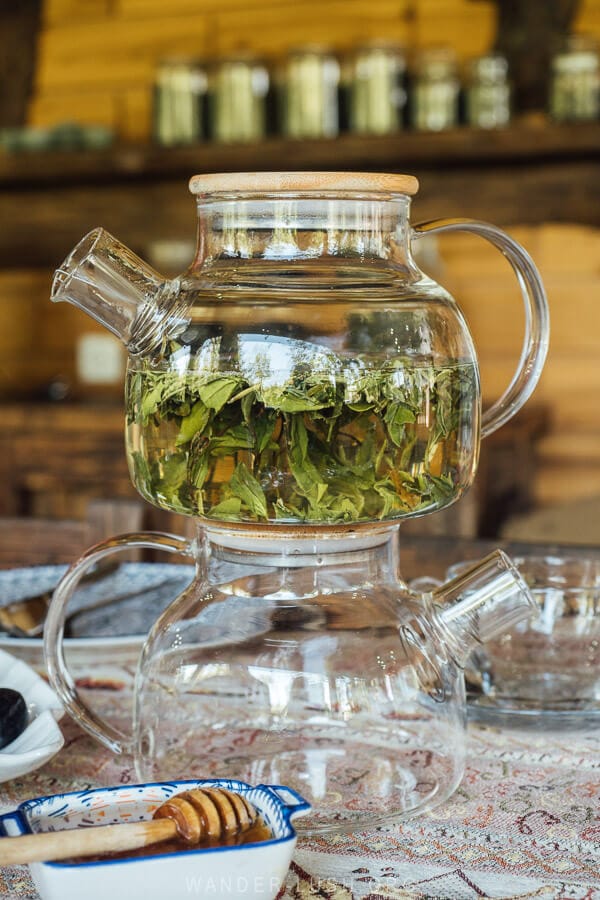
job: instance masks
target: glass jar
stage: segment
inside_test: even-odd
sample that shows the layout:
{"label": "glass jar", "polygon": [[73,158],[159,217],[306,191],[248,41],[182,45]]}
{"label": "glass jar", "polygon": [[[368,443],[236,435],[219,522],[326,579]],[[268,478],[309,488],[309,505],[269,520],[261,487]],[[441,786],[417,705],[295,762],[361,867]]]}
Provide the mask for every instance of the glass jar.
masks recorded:
{"label": "glass jar", "polygon": [[454,127],[458,124],[460,84],[456,54],[451,47],[439,47],[421,51],[414,68],[410,93],[411,121],[415,129],[425,131],[439,131]]}
{"label": "glass jar", "polygon": [[508,80],[508,62],[504,56],[493,54],[479,57],[471,61],[467,68],[465,95],[465,111],[467,124],[473,127],[488,129],[505,127],[510,119],[510,86]]}
{"label": "glass jar", "polygon": [[401,48],[393,44],[374,43],[361,46],[347,59],[344,69],[344,88],[347,98],[346,103],[349,130],[356,133],[371,134],[389,134],[397,131],[403,126],[403,114],[406,102],[406,92],[404,81],[406,66],[404,54]]}
{"label": "glass jar", "polygon": [[266,135],[266,105],[269,88],[269,72],[265,65],[258,59],[248,54],[240,54],[222,60],[212,68],[209,74],[208,90],[209,112],[209,128],[211,137],[218,142],[245,142],[258,141]]}
{"label": "glass jar", "polygon": [[153,95],[153,138],[160,144],[164,146],[184,145],[196,142],[204,136],[204,121],[207,85],[207,76],[204,68],[197,60],[173,58],[161,61],[156,71]]}
{"label": "glass jar", "polygon": [[596,43],[585,35],[572,35],[568,41],[565,50],[553,57],[549,107],[552,118],[556,121],[592,121],[598,119],[600,112],[600,57]]}
{"label": "glass jar", "polygon": [[340,65],[337,57],[325,48],[317,46],[308,46],[291,50],[279,73],[279,109],[280,129],[285,136],[293,138],[324,138],[337,136],[339,129],[339,105]]}

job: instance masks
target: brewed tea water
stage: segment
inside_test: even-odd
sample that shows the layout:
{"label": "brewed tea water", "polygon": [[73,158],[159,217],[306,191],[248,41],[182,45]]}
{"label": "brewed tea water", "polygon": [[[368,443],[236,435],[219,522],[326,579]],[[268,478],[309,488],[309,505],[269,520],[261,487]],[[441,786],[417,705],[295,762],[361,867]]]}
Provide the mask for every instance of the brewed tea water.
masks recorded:
{"label": "brewed tea water", "polygon": [[193,352],[178,343],[167,349],[160,368],[143,360],[129,367],[127,390],[127,447],[133,479],[142,496],[159,506],[191,515],[238,522],[339,523],[394,519],[443,508],[456,499],[472,476],[476,443],[465,444],[463,436],[478,426],[478,376],[474,363],[457,360],[437,366],[429,357],[398,357],[381,361],[369,354],[347,358],[320,344],[280,335],[237,334],[229,343],[224,335],[204,339]]}

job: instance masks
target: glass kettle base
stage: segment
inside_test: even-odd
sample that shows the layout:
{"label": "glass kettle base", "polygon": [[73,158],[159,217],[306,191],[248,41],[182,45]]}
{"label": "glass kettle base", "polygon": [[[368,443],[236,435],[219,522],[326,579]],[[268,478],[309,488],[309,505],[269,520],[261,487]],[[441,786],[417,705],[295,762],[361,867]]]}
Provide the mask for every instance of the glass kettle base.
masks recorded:
{"label": "glass kettle base", "polygon": [[[244,729],[236,730],[233,742],[230,733],[203,742],[199,752],[190,755],[180,741],[172,748],[168,759],[160,759],[137,766],[142,780],[157,780],[176,777],[234,778],[253,784],[278,784],[292,787],[312,804],[312,813],[297,820],[295,827],[299,833],[314,834],[335,831],[350,831],[389,824],[436,806],[452,793],[459,779],[456,761],[438,751],[410,746],[386,746],[367,740],[345,739],[338,732],[329,737],[318,728],[315,733],[277,733]],[[215,753],[219,743],[221,752]]]}

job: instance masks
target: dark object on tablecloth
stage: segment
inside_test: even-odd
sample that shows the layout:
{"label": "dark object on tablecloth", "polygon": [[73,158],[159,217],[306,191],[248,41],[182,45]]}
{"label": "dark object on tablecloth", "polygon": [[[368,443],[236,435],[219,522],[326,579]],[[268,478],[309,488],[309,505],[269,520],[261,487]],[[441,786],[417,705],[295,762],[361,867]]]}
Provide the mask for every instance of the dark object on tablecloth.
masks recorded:
{"label": "dark object on tablecloth", "polygon": [[26,703],[21,693],[11,688],[3,687],[0,690],[0,750],[11,743],[25,730],[28,716]]}

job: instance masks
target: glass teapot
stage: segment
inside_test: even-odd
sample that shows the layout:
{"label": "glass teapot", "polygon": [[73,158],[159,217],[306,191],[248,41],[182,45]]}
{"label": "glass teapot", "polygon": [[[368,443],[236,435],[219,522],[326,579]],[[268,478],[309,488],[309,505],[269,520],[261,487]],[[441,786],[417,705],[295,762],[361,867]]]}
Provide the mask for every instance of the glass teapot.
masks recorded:
{"label": "glass teapot", "polygon": [[[278,526],[282,536],[289,527],[332,528],[395,521],[439,510],[456,501],[473,482],[481,439],[507,421],[526,401],[539,379],[548,345],[547,303],[539,276],[527,253],[499,229],[484,223],[449,219],[411,228],[408,219],[410,197],[417,189],[416,178],[400,175],[323,173],[197,175],[190,183],[199,208],[197,256],[184,276],[167,281],[100,228],[80,242],[56,273],[51,299],[73,302],[120,337],[129,351],[126,390],[128,459],[134,484],[143,497],[162,508],[208,520],[252,527]],[[518,369],[504,395],[481,415],[479,372],[473,343],[464,319],[452,297],[418,269],[411,255],[411,242],[423,235],[460,229],[477,233],[495,244],[514,266],[525,302],[525,338]]]}
{"label": "glass teapot", "polygon": [[[416,594],[400,586],[397,543],[388,532],[373,532],[358,550],[349,539],[298,539],[286,559],[277,544],[206,529],[200,541],[147,535],[116,537],[90,550],[65,574],[53,597],[45,627],[46,660],[51,681],[68,710],[79,724],[114,753],[131,752],[139,779],[150,782],[185,777],[233,777],[252,783],[275,783],[294,787],[310,801],[313,811],[300,827],[313,833],[377,826],[433,808],[450,796],[463,776],[466,751],[466,708],[463,669],[473,649],[531,616],[536,607],[531,593],[508,557],[499,549],[429,594]],[[126,734],[85,706],[64,661],[62,642],[66,606],[81,576],[109,553],[133,546],[154,546],[194,556],[200,574],[157,620],[143,646],[135,685],[132,735]]]}
{"label": "glass teapot", "polygon": [[[74,566],[57,589],[44,640],[51,680],[70,712],[112,749],[134,748],[138,772],[143,779],[184,775],[193,762],[200,772],[295,784],[312,800],[318,827],[355,827],[429,805],[448,795],[460,771],[463,720],[460,679],[455,665],[435,709],[432,743],[418,738],[413,765],[420,786],[419,754],[440,746],[440,769],[409,803],[396,796],[396,785],[406,783],[383,750],[389,740],[428,730],[414,701],[410,726],[397,702],[389,661],[403,652],[397,620],[420,606],[402,582],[396,560],[399,522],[442,509],[460,498],[475,478],[480,439],[507,421],[527,400],[539,379],[548,346],[548,307],[537,270],[524,250],[493,225],[463,220],[442,220],[411,228],[407,212],[418,182],[412,176],[356,173],[256,173],[196,176],[190,183],[198,205],[197,255],[186,274],[167,281],[101,228],[86,235],[56,272],[51,299],[73,302],[119,336],[129,350],[126,390],[126,450],[133,481],[142,496],[159,507],[196,518],[197,541],[151,533],[106,541]],[[110,730],[85,710],[64,664],[61,647],[64,608],[84,571],[102,556],[131,545],[167,548],[193,556],[198,577],[154,624],[138,669],[133,742]],[[422,235],[459,229],[478,233],[500,249],[515,269],[525,305],[525,339],[518,368],[503,396],[482,414],[478,364],[465,319],[451,295],[417,268],[410,245]],[[362,779],[361,768],[372,757],[383,760],[374,779]],[[448,655],[438,634],[433,663]],[[361,750],[346,734],[369,734]],[[299,705],[315,713],[308,726],[297,711]],[[349,794],[341,790],[343,777],[359,785]]]}

